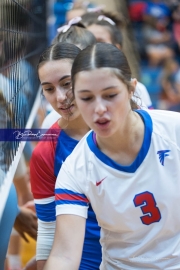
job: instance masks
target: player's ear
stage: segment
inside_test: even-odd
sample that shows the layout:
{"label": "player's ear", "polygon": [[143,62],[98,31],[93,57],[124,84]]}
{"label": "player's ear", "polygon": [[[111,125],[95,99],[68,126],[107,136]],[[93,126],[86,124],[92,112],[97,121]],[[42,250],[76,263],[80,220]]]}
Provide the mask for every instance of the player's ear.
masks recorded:
{"label": "player's ear", "polygon": [[136,78],[132,78],[131,81],[132,86],[135,88],[137,84],[137,79]]}
{"label": "player's ear", "polygon": [[133,90],[133,94],[134,94],[136,86],[137,86],[137,79],[136,78],[132,78],[131,81],[132,88]]}
{"label": "player's ear", "polygon": [[137,79],[136,78],[132,78],[130,84],[131,82],[131,94],[130,92],[131,97],[131,99],[134,94],[137,83]]}

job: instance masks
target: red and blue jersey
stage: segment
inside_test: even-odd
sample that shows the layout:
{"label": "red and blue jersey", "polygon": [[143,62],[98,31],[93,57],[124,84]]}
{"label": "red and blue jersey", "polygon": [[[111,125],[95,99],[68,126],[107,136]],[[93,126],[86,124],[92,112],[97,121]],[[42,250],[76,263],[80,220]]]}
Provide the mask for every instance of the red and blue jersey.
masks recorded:
{"label": "red and blue jersey", "polygon": [[[31,174],[31,185],[32,191],[35,201],[35,205],[38,219],[45,222],[50,222],[56,220],[55,210],[55,194],[54,190],[57,176],[62,165],[65,160],[77,145],[78,141],[70,137],[62,130],[60,128],[57,122],[51,127],[52,130],[56,130],[57,140],[45,141],[39,142],[34,151],[31,160],[30,168]],[[88,218],[86,224],[86,232],[85,237],[82,257],[81,264],[79,269],[82,270],[95,269],[99,269],[101,261],[101,247],[99,242],[100,236],[100,227],[98,226],[96,218],[91,206],[90,205],[88,213]],[[61,197],[61,193],[59,190],[59,194],[56,195],[57,196]],[[87,201],[82,198],[83,204]]]}

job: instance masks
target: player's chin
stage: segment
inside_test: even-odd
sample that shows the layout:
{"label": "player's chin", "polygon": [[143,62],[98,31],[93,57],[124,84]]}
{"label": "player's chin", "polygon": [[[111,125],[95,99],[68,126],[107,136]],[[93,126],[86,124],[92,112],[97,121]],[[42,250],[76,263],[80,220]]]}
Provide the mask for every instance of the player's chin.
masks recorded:
{"label": "player's chin", "polygon": [[93,129],[97,136],[98,135],[100,137],[105,138],[109,138],[112,134],[110,130],[103,130],[95,129],[96,128]]}
{"label": "player's chin", "polygon": [[70,113],[69,114],[64,116],[64,120],[65,119],[69,121],[72,121],[76,119],[77,117],[78,119],[79,114],[75,111]]}

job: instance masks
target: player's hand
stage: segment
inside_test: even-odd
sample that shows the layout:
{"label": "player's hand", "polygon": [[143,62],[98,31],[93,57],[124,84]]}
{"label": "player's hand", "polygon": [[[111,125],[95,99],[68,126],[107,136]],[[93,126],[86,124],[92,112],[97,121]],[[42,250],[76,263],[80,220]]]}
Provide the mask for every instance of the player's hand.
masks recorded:
{"label": "player's hand", "polygon": [[25,207],[32,210],[32,211],[36,212],[35,207],[34,200],[30,200],[32,201],[29,201],[25,204],[22,206]]}
{"label": "player's hand", "polygon": [[20,212],[18,216],[16,218],[14,225],[14,227],[16,230],[26,242],[30,242],[29,241],[26,236],[25,233],[27,234],[35,240],[37,239],[37,218],[35,213],[31,210],[24,207],[20,207]]}

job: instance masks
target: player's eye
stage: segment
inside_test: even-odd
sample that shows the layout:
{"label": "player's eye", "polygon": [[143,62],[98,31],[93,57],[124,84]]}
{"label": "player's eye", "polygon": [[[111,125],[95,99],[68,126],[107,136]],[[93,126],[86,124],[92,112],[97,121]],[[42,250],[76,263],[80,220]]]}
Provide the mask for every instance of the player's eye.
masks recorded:
{"label": "player's eye", "polygon": [[42,90],[49,92],[50,92],[55,89],[52,87],[47,87],[49,88],[45,88]]}
{"label": "player's eye", "polygon": [[84,97],[79,99],[81,99],[81,100],[85,101],[89,101],[93,98],[91,97]]}
{"label": "player's eye", "polygon": [[71,81],[69,81],[63,84],[64,87],[68,87],[71,86]]}
{"label": "player's eye", "polygon": [[113,98],[118,95],[116,94],[110,94],[112,95],[108,95],[107,98]]}

